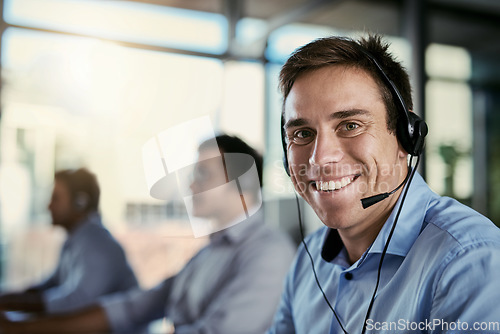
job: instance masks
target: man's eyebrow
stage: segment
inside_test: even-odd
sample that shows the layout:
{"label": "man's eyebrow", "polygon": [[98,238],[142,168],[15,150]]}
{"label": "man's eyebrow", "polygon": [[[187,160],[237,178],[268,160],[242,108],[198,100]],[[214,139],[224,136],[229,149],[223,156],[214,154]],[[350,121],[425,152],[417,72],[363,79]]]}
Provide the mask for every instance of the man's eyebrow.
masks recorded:
{"label": "man's eyebrow", "polygon": [[302,118],[298,118],[294,119],[291,119],[286,122],[284,126],[285,129],[302,126],[308,124],[308,122],[306,119]]}
{"label": "man's eyebrow", "polygon": [[348,109],[350,110],[346,110],[335,112],[330,115],[330,119],[345,119],[353,116],[362,115],[366,115],[370,114],[370,112],[366,110],[362,109]]}
{"label": "man's eyebrow", "polygon": [[[329,117],[331,119],[345,119],[353,116],[360,115],[369,115],[370,113],[369,111],[362,109],[351,109],[347,110],[344,110],[332,113]],[[284,126],[285,130],[289,128],[298,127],[306,125],[309,123],[307,119],[303,118],[298,118],[294,119],[290,119],[290,120],[286,122]]]}

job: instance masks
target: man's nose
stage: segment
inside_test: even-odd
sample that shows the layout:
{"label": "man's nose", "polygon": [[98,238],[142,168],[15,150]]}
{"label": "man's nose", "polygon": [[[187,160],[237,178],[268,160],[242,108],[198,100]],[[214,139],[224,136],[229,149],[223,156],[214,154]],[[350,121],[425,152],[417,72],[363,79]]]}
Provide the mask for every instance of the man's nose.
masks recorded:
{"label": "man's nose", "polygon": [[321,167],[340,162],[344,155],[340,140],[335,133],[331,132],[324,132],[322,133],[318,133],[315,139],[314,148],[311,155],[309,159],[309,164],[312,166],[316,166]]}

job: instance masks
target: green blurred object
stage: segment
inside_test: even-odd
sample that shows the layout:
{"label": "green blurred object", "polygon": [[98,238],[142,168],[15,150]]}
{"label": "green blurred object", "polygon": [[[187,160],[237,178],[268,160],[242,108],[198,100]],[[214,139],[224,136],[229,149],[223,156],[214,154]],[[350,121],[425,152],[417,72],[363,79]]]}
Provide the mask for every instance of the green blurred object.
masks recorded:
{"label": "green blurred object", "polygon": [[456,148],[456,145],[448,144],[441,144],[439,147],[439,153],[443,160],[446,166],[446,175],[444,181],[444,196],[456,197],[454,189],[454,178],[458,161],[463,157],[467,156],[471,153],[467,151],[461,151]]}

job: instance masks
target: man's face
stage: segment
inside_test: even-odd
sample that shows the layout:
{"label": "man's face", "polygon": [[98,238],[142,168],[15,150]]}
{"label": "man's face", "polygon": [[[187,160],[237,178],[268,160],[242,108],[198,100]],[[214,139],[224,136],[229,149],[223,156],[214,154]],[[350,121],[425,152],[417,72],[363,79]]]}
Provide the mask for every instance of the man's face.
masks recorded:
{"label": "man's face", "polygon": [[222,159],[218,156],[219,152],[217,148],[209,148],[201,151],[194,172],[193,181],[190,186],[193,195],[193,215],[198,217],[205,218],[214,219],[220,222],[226,222],[236,217],[239,213],[242,205],[240,195],[238,191],[229,187]]}
{"label": "man's face", "polygon": [[62,182],[56,180],[54,186],[50,202],[48,208],[51,214],[52,220],[53,225],[57,225],[65,227],[71,223],[74,218],[74,209],[72,204],[71,199],[70,193],[66,185]]}
{"label": "man's face", "polygon": [[407,173],[406,154],[399,146],[395,135],[390,133],[387,128],[387,112],[376,83],[371,76],[362,70],[343,66],[333,65],[302,74],[295,82],[285,103],[285,122],[288,156],[292,181],[299,194],[308,202],[325,225],[333,228],[360,231],[374,224],[383,224],[398,197],[394,196],[367,209],[363,209],[360,200],[366,197],[393,190],[401,183]]}

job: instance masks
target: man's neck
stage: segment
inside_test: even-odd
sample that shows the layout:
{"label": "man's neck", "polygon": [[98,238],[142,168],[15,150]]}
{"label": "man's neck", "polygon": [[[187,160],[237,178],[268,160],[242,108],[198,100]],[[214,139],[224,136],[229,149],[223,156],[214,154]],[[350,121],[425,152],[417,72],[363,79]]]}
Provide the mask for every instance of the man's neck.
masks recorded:
{"label": "man's neck", "polygon": [[255,205],[254,201],[249,200],[248,199],[246,204],[245,202],[244,210],[227,211],[225,215],[221,215],[217,217],[215,217],[214,222],[217,227],[222,228],[232,225],[238,220],[242,218],[246,219],[246,218],[251,210]]}
{"label": "man's neck", "polygon": [[339,229],[338,231],[349,257],[349,261],[351,265],[361,258],[361,257],[372,244],[375,240],[392,212],[401,193],[402,188],[389,198],[390,202],[386,203],[383,209],[378,213],[373,215],[369,222],[367,222],[361,226],[358,226],[347,229]]}
{"label": "man's neck", "polygon": [[85,222],[85,219],[88,214],[89,213],[78,213],[80,214],[76,214],[71,221],[71,222],[64,226],[68,234],[72,234],[77,228]]}
{"label": "man's neck", "polygon": [[359,233],[352,235],[339,230],[339,234],[345,247],[347,251],[348,256],[348,260],[351,265],[361,258],[363,254],[370,246],[375,240],[383,225],[383,223],[380,225],[370,225],[363,233]]}

